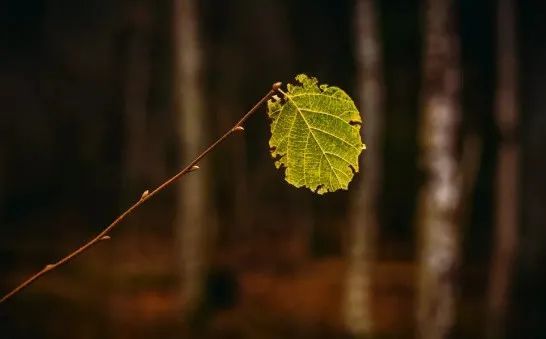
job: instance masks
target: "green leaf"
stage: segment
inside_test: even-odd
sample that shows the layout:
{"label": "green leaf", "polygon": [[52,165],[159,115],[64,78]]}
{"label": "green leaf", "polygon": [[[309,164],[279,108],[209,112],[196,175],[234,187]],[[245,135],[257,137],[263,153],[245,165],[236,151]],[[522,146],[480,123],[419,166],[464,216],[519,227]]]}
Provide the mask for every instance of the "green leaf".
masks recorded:
{"label": "green leaf", "polygon": [[285,178],[287,182],[297,187],[306,187],[315,192],[321,194],[347,188],[354,175],[359,169],[358,158],[365,146],[361,141],[360,132],[361,117],[353,101],[344,91],[337,87],[322,85],[318,86],[318,80],[300,73],[296,78],[300,85],[288,84],[286,93],[282,92],[284,97],[268,100],[268,114],[271,119],[271,138],[269,142],[271,153],[277,168],[285,167]]}

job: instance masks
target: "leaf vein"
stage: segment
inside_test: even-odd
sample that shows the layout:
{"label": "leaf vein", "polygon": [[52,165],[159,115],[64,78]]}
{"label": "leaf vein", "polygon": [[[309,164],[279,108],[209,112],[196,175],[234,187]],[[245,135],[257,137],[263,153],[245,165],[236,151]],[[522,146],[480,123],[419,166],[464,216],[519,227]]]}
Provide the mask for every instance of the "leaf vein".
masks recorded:
{"label": "leaf vein", "polygon": [[347,123],[344,119],[339,116],[326,112],[321,111],[317,111],[310,109],[309,109],[305,108],[307,109],[302,109],[303,111],[313,113],[325,115],[330,116],[342,121],[342,122]]}
{"label": "leaf vein", "polygon": [[325,154],[328,154],[336,157],[342,160],[347,163],[347,164],[352,165],[352,162],[351,162],[339,155],[331,152],[326,151]]}
{"label": "leaf vein", "polygon": [[334,96],[333,95],[329,95],[322,92],[323,93],[305,93],[293,95],[290,95],[291,98],[294,98],[306,96],[325,96],[329,98],[335,99],[341,101],[354,104],[352,100]]}
{"label": "leaf vein", "polygon": [[318,131],[331,136],[337,139],[358,151],[358,148],[352,144],[343,139],[338,136],[331,133],[327,131],[320,129],[319,128],[310,126],[311,129]]}
{"label": "leaf vein", "polygon": [[[324,150],[318,141],[316,137],[312,131],[312,128],[306,119],[298,105],[295,103],[291,96],[287,97],[292,100],[291,101],[298,112],[309,129],[310,133],[323,154],[326,152]],[[338,185],[340,185],[340,181],[338,176],[334,170],[334,168],[331,163],[327,156],[326,158],[331,169],[335,176],[336,180],[338,183]],[[331,188],[333,188],[331,184],[330,183]]]}

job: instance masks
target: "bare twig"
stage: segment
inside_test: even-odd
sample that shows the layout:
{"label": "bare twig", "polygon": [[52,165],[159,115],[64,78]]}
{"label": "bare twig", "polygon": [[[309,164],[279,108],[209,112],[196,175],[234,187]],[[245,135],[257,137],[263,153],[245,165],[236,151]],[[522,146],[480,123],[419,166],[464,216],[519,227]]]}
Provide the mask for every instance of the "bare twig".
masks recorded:
{"label": "bare twig", "polygon": [[31,284],[40,277],[66,263],[87,250],[99,242],[111,239],[108,235],[116,226],[145,202],[172,184],[178,179],[188,173],[199,169],[198,163],[200,161],[233,133],[244,131],[244,129],[241,125],[252,115],[269,99],[279,90],[282,83],[278,82],[272,85],[272,89],[245,114],[234,126],[202,152],[184,168],[175,175],[167,180],[152,191],[144,191],[140,199],[121,214],[108,226],[93,238],[72,252],[56,262],[52,264],[48,264],[42,269],[24,281],[0,299],[0,304],[9,299]]}

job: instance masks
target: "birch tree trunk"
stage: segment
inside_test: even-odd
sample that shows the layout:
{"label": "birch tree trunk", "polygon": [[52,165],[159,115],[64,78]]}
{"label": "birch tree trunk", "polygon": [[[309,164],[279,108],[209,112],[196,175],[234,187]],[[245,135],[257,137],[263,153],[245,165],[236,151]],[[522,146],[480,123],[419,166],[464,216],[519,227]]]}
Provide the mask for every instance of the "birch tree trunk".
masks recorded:
{"label": "birch tree trunk", "polygon": [[519,200],[519,144],[516,139],[516,132],[518,128],[517,79],[515,9],[513,0],[500,0],[498,4],[497,31],[497,53],[498,63],[497,67],[498,77],[496,100],[496,119],[501,138],[498,153],[498,159],[496,179],[496,193],[495,200],[496,210],[494,244],[491,266],[488,295],[487,314],[487,338],[504,338],[507,307],[516,254],[518,238]]}
{"label": "birch tree trunk", "polygon": [[461,186],[457,156],[458,133],[460,116],[458,104],[459,75],[458,62],[458,45],[453,26],[456,1],[444,0],[426,0],[424,52],[424,64],[423,103],[420,132],[421,164],[424,171],[424,183],[419,196],[419,203],[418,225],[420,233],[420,241],[417,312],[417,338],[430,339],[448,338],[452,335],[456,317],[456,274],[459,257],[459,243],[458,210],[460,202]]}
{"label": "birch tree trunk", "polygon": [[[173,4],[174,8],[175,66],[175,104],[178,123],[177,127],[184,163],[197,154],[204,145],[204,129],[206,125],[205,113],[203,107],[203,99],[201,79],[201,59],[199,42],[198,19],[196,2],[192,0],[174,0]],[[206,265],[207,236],[210,223],[210,211],[207,204],[207,177],[205,167],[198,172],[185,177],[178,187],[178,207],[174,226],[180,251],[181,260],[182,294],[188,311],[193,311],[200,301]]]}
{"label": "birch tree trunk", "polygon": [[347,329],[351,334],[359,336],[373,333],[372,290],[372,270],[376,255],[376,244],[378,225],[378,204],[382,183],[383,101],[383,81],[380,39],[378,29],[378,15],[374,0],[359,0],[356,4],[355,16],[356,26],[358,78],[360,97],[359,106],[364,117],[362,132],[367,148],[361,159],[362,179],[359,184],[352,206],[350,218],[350,242],[349,263],[346,280],[345,311],[345,321]]}

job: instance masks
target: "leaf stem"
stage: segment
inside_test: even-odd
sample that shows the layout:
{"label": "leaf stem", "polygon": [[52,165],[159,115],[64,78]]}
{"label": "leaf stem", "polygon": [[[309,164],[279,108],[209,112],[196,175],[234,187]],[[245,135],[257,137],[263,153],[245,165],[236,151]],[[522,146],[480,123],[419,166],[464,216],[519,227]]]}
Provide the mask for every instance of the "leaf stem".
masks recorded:
{"label": "leaf stem", "polygon": [[121,214],[109,225],[94,237],[75,250],[53,264],[47,264],[44,268],[33,275],[6,294],[0,300],[0,304],[3,303],[20,292],[48,272],[54,270],[60,266],[67,263],[76,257],[89,249],[94,245],[102,241],[111,239],[108,234],[129,215],[154,196],[168,187],[181,177],[195,170],[199,169],[198,163],[233,133],[245,130],[241,125],[249,118],[268,100],[280,89],[281,82],[273,84],[271,90],[261,99],[231,128],[203,151],[192,160],[189,164],[176,174],[161,184],[151,192],[147,190],[142,194],[141,198]]}

